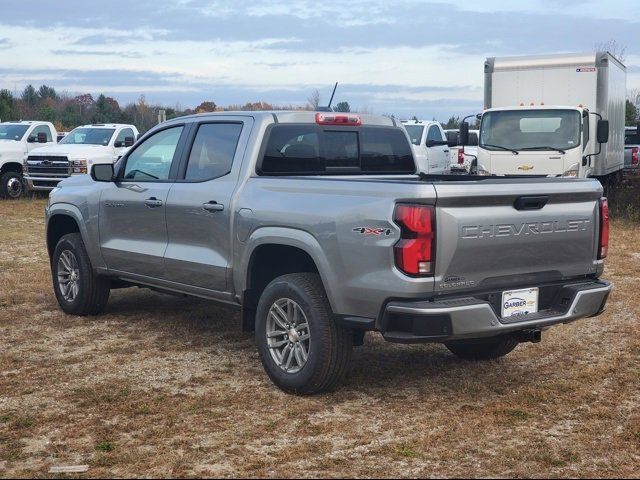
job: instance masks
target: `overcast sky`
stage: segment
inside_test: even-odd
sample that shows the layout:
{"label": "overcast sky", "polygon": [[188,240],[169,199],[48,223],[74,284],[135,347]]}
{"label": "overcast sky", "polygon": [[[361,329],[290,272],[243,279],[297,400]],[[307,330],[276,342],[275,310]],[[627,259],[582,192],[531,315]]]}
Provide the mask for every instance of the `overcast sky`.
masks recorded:
{"label": "overcast sky", "polygon": [[21,0],[0,0],[0,87],[21,90],[27,84],[46,84],[71,93],[106,93],[125,103],[144,93],[151,102],[192,107],[207,99],[222,105],[260,100],[280,104],[304,104],[315,87],[319,89],[326,103],[335,80],[341,82],[335,99],[374,112],[445,120],[451,115],[474,113],[482,107],[483,62],[486,56],[501,56],[592,51],[597,43],[613,40],[626,48],[627,88],[640,88],[640,2],[633,0],[584,1],[566,0],[495,1],[353,0],[327,1],[312,0],[232,1],[184,0],[111,0],[104,2],[65,0],[44,3]]}

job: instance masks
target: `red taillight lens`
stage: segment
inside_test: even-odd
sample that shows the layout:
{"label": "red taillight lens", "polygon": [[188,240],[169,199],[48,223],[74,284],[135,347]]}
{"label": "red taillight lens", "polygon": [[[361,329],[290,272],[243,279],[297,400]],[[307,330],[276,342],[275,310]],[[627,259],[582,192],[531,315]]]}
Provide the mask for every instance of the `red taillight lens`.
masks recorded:
{"label": "red taillight lens", "polygon": [[435,210],[432,206],[397,204],[394,214],[394,220],[401,228],[401,238],[394,247],[395,259],[397,268],[408,275],[417,276],[424,276],[433,275],[435,268]]}
{"label": "red taillight lens", "polygon": [[359,115],[347,114],[320,113],[316,113],[316,123],[322,125],[331,125],[354,126],[361,126],[361,118]]}
{"label": "red taillight lens", "polygon": [[459,148],[458,150],[458,154],[457,158],[458,164],[464,164],[464,153],[462,148]]}
{"label": "red taillight lens", "polygon": [[631,160],[632,165],[638,165],[639,161],[639,157],[638,152],[639,154],[639,148],[637,147],[632,147],[632,153]]}
{"label": "red taillight lens", "polygon": [[598,258],[602,259],[606,258],[608,253],[609,231],[609,220],[608,203],[607,198],[600,198],[600,228],[599,251]]}

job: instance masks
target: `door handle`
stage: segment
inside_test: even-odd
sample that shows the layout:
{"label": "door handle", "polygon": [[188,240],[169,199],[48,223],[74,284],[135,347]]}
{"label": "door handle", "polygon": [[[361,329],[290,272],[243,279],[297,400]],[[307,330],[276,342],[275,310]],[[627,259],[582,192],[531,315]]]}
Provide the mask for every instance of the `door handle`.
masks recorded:
{"label": "door handle", "polygon": [[211,202],[203,203],[202,208],[207,211],[212,212],[223,211],[225,206],[214,201],[209,201]]}
{"label": "door handle", "polygon": [[449,149],[445,149],[444,151],[445,153],[449,153],[450,150]]}
{"label": "door handle", "polygon": [[144,201],[145,205],[150,208],[154,208],[162,206],[163,202],[155,197],[150,197],[152,198],[147,199]]}

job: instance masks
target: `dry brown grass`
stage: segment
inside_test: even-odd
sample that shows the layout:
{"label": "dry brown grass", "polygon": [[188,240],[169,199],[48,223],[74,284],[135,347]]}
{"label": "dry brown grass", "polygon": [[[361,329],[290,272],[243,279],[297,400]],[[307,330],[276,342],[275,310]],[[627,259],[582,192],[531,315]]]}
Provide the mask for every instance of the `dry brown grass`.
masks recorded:
{"label": "dry brown grass", "polygon": [[462,363],[438,345],[400,346],[384,343],[377,335],[368,335],[365,346],[356,350],[345,385],[336,393],[308,398],[289,397],[274,388],[262,370],[250,335],[239,333],[237,312],[202,301],[166,296],[139,289],[114,291],[105,315],[92,318],[69,317],[60,312],[52,294],[43,234],[43,200],[0,202],[0,476],[42,477],[55,465],[90,464],[90,477],[172,476],[363,477],[497,476],[502,477],[640,477],[640,339],[639,320],[640,232],[636,224],[614,223],[606,276],[617,284],[607,312],[601,317],[551,329],[537,345],[526,344],[504,359],[482,364]]}

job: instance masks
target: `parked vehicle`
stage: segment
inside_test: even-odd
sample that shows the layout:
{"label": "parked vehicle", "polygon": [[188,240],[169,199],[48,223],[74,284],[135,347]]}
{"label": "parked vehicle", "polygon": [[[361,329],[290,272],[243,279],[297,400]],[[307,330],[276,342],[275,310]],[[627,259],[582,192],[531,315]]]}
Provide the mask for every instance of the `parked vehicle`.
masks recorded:
{"label": "parked vehicle", "polygon": [[49,122],[22,121],[18,122],[6,122],[0,123],[0,198],[17,199],[24,193],[23,172],[23,160],[28,153],[39,146],[55,144],[56,132],[55,127]]}
{"label": "parked vehicle", "polygon": [[26,184],[28,190],[52,190],[62,180],[70,176],[90,173],[93,165],[108,163],[112,164],[125,153],[133,144],[138,135],[138,130],[134,125],[120,124],[94,124],[79,127],[67,134],[58,143],[31,151],[24,161],[24,176]]}
{"label": "parked vehicle", "polygon": [[627,126],[625,129],[625,144],[624,173],[624,177],[627,178],[640,175],[639,148],[640,150],[640,124],[634,127]]}
{"label": "parked vehicle", "polygon": [[477,148],[478,144],[479,130],[469,130],[468,145],[462,146],[460,140],[459,129],[448,129],[444,131],[449,143],[450,151],[450,168],[453,173],[469,173],[472,162],[477,159]]}
{"label": "parked vehicle", "polygon": [[608,52],[598,52],[584,55],[574,54],[504,58],[488,58],[485,63],[485,110],[482,115],[477,164],[479,174],[514,175],[539,175],[577,177],[581,178],[594,177],[606,185],[619,180],[624,163],[624,130],[626,87],[626,67]]}
{"label": "parked vehicle", "polygon": [[434,121],[414,120],[401,122],[407,131],[411,142],[413,151],[419,171],[428,174],[445,174],[450,172],[449,157],[450,149],[443,129],[439,122]]}
{"label": "parked vehicle", "polygon": [[58,143],[69,133],[67,132],[58,132],[57,135],[57,141]]}
{"label": "parked vehicle", "polygon": [[393,119],[371,115],[301,112],[219,112],[173,119],[150,130],[115,164],[95,165],[90,175],[67,178],[50,194],[46,214],[46,236],[56,298],[64,312],[78,315],[97,314],[105,308],[111,288],[138,286],[210,299],[240,307],[243,330],[253,331],[262,363],[275,384],[289,393],[309,394],[334,388],[346,372],[353,344],[362,345],[365,330],[380,331],[389,342],[440,342],[465,360],[503,357],[523,341],[539,341],[542,328],[600,314],[612,285],[599,279],[608,247],[608,212],[601,185],[595,180],[534,179],[417,174],[407,133]]}

